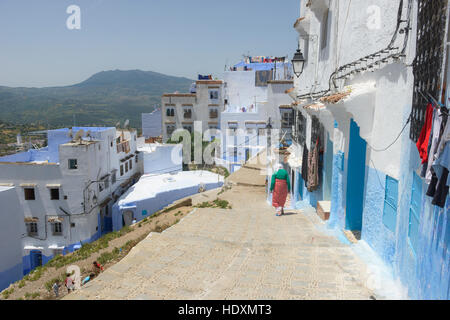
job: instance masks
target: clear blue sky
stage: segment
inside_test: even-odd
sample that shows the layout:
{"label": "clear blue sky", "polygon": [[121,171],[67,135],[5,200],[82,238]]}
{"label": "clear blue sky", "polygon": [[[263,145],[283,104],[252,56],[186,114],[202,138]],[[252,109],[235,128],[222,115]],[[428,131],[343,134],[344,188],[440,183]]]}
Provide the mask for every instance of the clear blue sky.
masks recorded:
{"label": "clear blue sky", "polygon": [[[18,86],[35,87],[68,85],[80,82],[99,71],[119,69],[123,70],[136,69],[159,72],[171,75],[195,78],[197,73],[220,75],[226,63],[230,65],[239,61],[243,54],[260,55],[292,56],[297,46],[297,37],[293,25],[299,14],[300,0],[268,1],[264,0],[40,0],[0,0],[0,86]],[[74,4],[81,8],[81,30],[67,30],[66,21],[69,16],[66,12],[67,7]]]}

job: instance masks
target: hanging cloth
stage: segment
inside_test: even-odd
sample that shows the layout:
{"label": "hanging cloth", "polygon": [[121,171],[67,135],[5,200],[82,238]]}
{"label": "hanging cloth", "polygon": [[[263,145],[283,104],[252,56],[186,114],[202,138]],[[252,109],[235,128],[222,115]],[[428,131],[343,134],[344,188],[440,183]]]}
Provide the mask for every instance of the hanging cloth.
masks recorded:
{"label": "hanging cloth", "polygon": [[308,165],[309,151],[308,151],[306,143],[304,143],[303,155],[302,160],[302,169],[301,174],[305,184],[305,187],[307,187],[308,175]]}
{"label": "hanging cloth", "polygon": [[416,145],[418,149],[420,156],[422,160],[422,164],[424,164],[428,162],[428,150],[430,137],[431,133],[433,116],[433,106],[430,104],[428,104],[426,112],[426,116],[425,123],[423,127],[418,141]]}
{"label": "hanging cloth", "polygon": [[318,139],[308,158],[308,181],[307,188],[309,192],[312,192],[316,190],[319,186],[319,177],[318,173],[319,169],[319,158],[318,143]]}
{"label": "hanging cloth", "polygon": [[438,156],[438,149],[440,140],[442,123],[443,118],[442,117],[442,113],[440,108],[436,108],[434,111],[432,126],[429,144],[430,144],[429,148],[428,157],[428,164],[426,173],[425,178],[426,183],[428,184],[431,182],[433,174],[431,167]]}
{"label": "hanging cloth", "polygon": [[427,191],[427,195],[433,198],[432,204],[442,208],[444,208],[448,195],[449,191],[450,179],[449,175],[450,163],[450,142],[447,141],[444,147],[444,149],[440,154],[438,159],[437,159],[432,167],[433,177],[429,187]]}

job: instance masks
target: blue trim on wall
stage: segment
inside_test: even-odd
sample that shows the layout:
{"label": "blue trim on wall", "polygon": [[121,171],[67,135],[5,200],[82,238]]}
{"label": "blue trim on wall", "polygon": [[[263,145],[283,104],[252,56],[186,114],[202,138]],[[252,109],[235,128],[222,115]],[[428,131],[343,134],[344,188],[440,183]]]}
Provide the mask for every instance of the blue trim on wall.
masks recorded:
{"label": "blue trim on wall", "polygon": [[19,280],[23,277],[23,265],[24,264],[20,263],[8,269],[1,271],[0,272],[0,291],[1,291],[9,287],[10,284],[15,282]]}

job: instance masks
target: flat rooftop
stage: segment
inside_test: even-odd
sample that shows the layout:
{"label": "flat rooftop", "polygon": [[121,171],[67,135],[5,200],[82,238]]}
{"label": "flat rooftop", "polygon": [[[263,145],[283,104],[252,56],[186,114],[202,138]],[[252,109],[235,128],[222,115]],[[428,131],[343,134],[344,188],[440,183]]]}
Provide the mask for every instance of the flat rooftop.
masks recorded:
{"label": "flat rooftop", "polygon": [[138,201],[157,197],[157,195],[166,192],[173,191],[198,186],[201,184],[208,184],[212,183],[223,182],[223,177],[208,171],[183,171],[176,174],[158,174],[160,175],[149,174],[142,176],[139,181],[126,192],[117,202],[120,207],[129,205]]}
{"label": "flat rooftop", "polygon": [[[69,131],[72,130],[72,138],[81,130],[84,130],[83,145],[94,143],[98,141],[95,136],[100,133],[114,129],[114,127],[74,127],[70,128],[64,128],[49,130],[47,132],[48,144],[46,147],[39,149],[31,149],[27,151],[13,154],[8,156],[0,157],[0,163],[34,164],[55,164],[59,163],[59,145],[73,145],[71,146],[81,145],[77,142],[72,142],[72,139],[69,135]],[[86,140],[86,135],[89,131],[91,133],[92,141]]]}

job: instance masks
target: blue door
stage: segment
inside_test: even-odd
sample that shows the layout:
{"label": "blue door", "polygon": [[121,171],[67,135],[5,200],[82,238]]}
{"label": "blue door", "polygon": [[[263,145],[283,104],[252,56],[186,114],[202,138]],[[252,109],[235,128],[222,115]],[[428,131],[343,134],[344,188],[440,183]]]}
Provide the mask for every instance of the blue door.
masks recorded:
{"label": "blue door", "polygon": [[365,172],[366,150],[367,144],[360,136],[360,129],[352,118],[350,126],[350,140],[348,160],[347,188],[346,199],[346,229],[353,231],[362,231],[363,209],[364,188],[365,176]]}
{"label": "blue door", "polygon": [[40,266],[42,266],[42,252],[40,251],[34,250],[30,252],[31,268],[31,270],[33,270]]}

